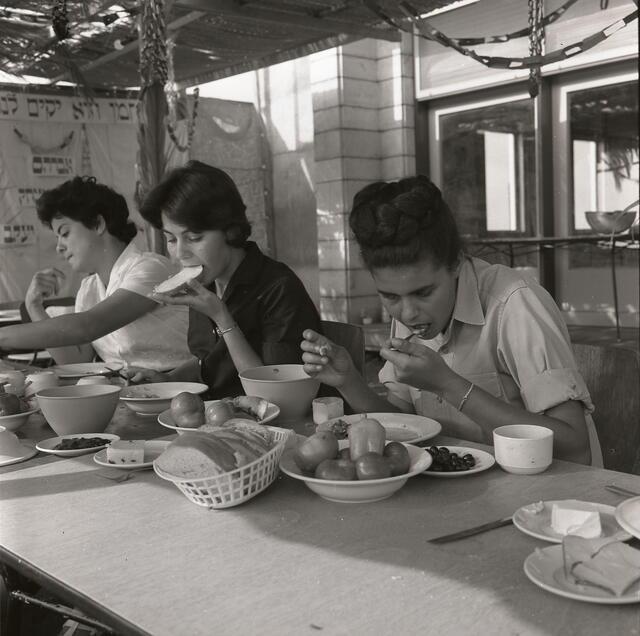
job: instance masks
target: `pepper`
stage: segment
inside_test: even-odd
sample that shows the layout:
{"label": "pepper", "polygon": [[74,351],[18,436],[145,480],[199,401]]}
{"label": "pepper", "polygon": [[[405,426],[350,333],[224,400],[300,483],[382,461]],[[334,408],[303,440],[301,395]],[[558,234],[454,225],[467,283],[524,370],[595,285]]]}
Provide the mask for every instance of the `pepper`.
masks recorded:
{"label": "pepper", "polygon": [[382,455],[385,446],[386,434],[385,428],[376,420],[372,418],[365,418],[351,424],[348,430],[350,457],[352,461],[357,460],[363,454],[371,452]]}

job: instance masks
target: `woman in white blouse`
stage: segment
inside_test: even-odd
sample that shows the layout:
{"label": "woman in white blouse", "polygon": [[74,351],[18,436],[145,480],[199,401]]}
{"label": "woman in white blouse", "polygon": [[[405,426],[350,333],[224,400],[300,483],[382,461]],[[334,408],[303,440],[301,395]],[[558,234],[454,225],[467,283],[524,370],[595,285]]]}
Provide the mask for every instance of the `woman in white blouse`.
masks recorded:
{"label": "woman in white blouse", "polygon": [[443,432],[459,438],[491,444],[493,428],[514,423],[546,426],[554,431],[554,457],[585,463],[591,462],[591,447],[598,452],[594,429],[588,430],[587,418],[593,407],[586,385],[577,371],[565,323],[553,299],[541,286],[522,277],[517,271],[464,255],[455,220],[437,187],[426,177],[421,176],[388,183],[380,182],[367,186],[356,195],[349,219],[364,261],[370,271],[384,307],[392,317],[391,338],[380,354],[386,362],[379,375],[388,392],[387,399],[374,393],[356,371],[346,351],[309,329],[302,345],[305,370],[327,384],[337,387],[355,412],[400,410],[433,417],[443,425]]}
{"label": "woman in white blouse", "polygon": [[58,253],[74,271],[88,274],[83,279],[76,297],[74,313],[50,318],[44,307],[44,301],[56,295],[64,274],[54,267],[36,273],[27,291],[25,304],[33,323],[0,328],[0,349],[48,349],[57,364],[91,361],[98,355],[105,363],[120,363],[168,371],[192,358],[187,346],[188,314],[186,308],[162,306],[149,298],[154,286],[176,273],[176,267],[166,258],[157,254],[141,252],[133,242],[138,229],[131,223],[125,198],[105,185],[99,184],[91,177],[76,177],[42,195],[37,202],[38,218],[56,234]]}

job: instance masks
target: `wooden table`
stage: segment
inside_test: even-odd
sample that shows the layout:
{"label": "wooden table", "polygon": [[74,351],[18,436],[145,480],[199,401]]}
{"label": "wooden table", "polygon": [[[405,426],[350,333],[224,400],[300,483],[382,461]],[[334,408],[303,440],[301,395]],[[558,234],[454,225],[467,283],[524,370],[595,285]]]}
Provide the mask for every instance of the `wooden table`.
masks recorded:
{"label": "wooden table", "polygon": [[[453,543],[433,546],[427,539],[508,515],[522,505],[540,500],[575,498],[615,505],[623,500],[603,488],[609,482],[640,490],[639,477],[558,461],[543,475],[512,476],[497,468],[460,479],[411,478],[405,487],[386,501],[357,505],[330,503],[313,494],[302,483],[282,475],[264,492],[240,507],[217,511],[201,508],[188,501],[173,485],[158,478],[152,471],[137,472],[131,480],[117,484],[98,475],[105,470],[88,455],[67,459],[44,455],[0,470],[0,560],[50,589],[64,600],[124,634],[210,636],[214,634],[433,634],[639,634],[640,607],[597,605],[561,598],[536,587],[523,573],[523,561],[535,548],[549,545],[508,526]],[[158,436],[167,431],[154,422],[119,410],[108,430],[126,437]],[[50,435],[42,421],[27,424],[29,434]]]}

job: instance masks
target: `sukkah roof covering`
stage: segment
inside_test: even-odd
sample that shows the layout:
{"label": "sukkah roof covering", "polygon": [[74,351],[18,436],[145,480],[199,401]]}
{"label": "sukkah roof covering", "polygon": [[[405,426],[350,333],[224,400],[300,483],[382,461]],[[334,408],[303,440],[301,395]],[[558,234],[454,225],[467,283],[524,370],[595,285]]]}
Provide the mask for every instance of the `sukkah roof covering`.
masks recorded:
{"label": "sukkah roof covering", "polygon": [[[371,9],[371,0],[174,0],[163,0],[167,33],[175,42],[173,55],[175,79],[179,86],[186,87],[291,59],[366,37],[398,41],[400,32],[384,21]],[[46,0],[0,0],[0,70],[13,75],[32,76],[48,80],[52,84],[62,81],[83,84],[86,88],[109,89],[139,86],[139,47],[138,32],[142,3],[150,0]],[[413,0],[412,5],[421,11],[428,12],[453,4],[458,0]],[[388,15],[404,21],[396,0],[373,0]],[[68,24],[68,37],[60,40],[53,31],[52,18],[54,14]]]}

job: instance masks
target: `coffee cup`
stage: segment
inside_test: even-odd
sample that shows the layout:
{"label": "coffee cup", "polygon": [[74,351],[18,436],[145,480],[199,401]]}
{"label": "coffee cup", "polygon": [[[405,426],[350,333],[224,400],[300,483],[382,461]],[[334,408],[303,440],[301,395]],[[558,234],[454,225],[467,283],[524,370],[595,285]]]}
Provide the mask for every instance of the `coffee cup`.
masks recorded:
{"label": "coffee cup", "polygon": [[313,422],[317,425],[332,419],[344,416],[344,403],[342,398],[338,397],[323,397],[321,398],[315,398],[312,402],[312,406]]}
{"label": "coffee cup", "polygon": [[551,465],[553,452],[553,431],[546,427],[534,425],[508,425],[494,429],[493,433],[494,449],[496,461],[506,472],[517,474],[534,474],[543,472]]}

